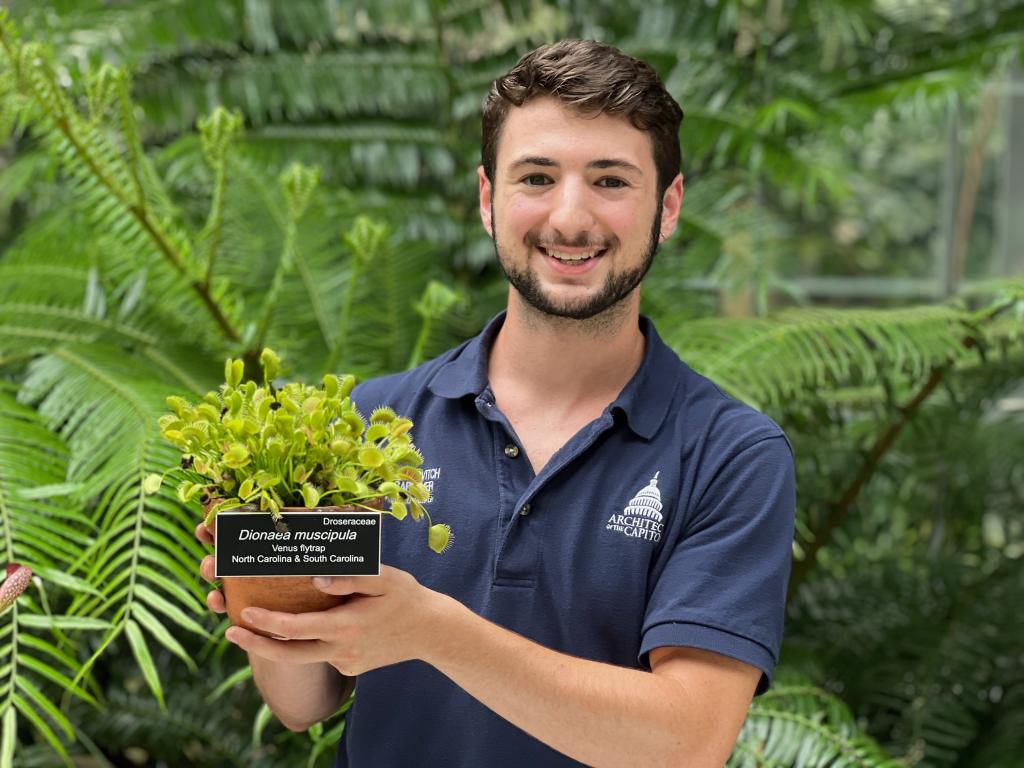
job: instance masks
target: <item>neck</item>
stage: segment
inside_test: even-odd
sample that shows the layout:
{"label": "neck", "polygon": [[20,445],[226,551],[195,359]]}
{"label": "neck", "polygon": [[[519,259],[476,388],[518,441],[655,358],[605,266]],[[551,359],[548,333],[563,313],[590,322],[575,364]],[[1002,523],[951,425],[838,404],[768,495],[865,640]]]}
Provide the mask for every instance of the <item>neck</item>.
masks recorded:
{"label": "neck", "polygon": [[526,303],[514,289],[510,289],[507,315],[491,350],[488,368],[489,379],[499,401],[503,392],[515,391],[519,398],[552,403],[552,393],[558,393],[557,401],[568,409],[579,403],[600,399],[607,403],[613,400],[633,376],[643,359],[645,340],[639,326],[639,290],[635,291],[622,301],[595,317],[583,320],[555,317],[541,313]]}

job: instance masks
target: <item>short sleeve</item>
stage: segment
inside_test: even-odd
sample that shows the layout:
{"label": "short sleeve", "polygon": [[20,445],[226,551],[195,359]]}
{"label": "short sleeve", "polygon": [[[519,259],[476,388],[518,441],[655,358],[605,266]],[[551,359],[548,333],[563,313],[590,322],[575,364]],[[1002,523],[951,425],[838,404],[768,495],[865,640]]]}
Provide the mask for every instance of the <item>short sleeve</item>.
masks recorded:
{"label": "short sleeve", "polygon": [[648,652],[657,647],[695,647],[732,657],[757,667],[763,672],[756,693],[768,689],[781,644],[787,587],[790,572],[795,513],[795,481],[792,451],[784,435],[778,433],[747,446],[717,468],[701,495],[685,529],[680,532],[655,582],[645,613],[639,661],[649,669]]}

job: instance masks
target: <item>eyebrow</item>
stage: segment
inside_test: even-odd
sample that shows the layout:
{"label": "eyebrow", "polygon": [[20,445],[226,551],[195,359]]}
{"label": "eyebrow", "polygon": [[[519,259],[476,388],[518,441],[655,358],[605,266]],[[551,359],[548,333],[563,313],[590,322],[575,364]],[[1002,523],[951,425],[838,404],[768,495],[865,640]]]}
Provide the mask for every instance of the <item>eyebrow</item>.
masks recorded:
{"label": "eyebrow", "polygon": [[[589,169],[605,169],[614,168],[634,172],[642,176],[643,172],[638,166],[622,159],[612,158],[593,160],[585,165]],[[559,165],[556,161],[550,158],[539,156],[524,156],[515,161],[509,166],[509,170],[514,170],[520,167],[529,165],[547,167],[558,167]]]}

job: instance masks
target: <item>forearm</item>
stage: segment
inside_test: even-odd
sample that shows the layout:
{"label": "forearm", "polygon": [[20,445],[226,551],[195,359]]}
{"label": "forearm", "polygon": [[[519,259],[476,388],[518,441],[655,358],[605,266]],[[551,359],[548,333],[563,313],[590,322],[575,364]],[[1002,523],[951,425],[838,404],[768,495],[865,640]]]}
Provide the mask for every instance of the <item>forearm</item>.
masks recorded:
{"label": "forearm", "polygon": [[269,660],[249,653],[249,660],[253,673],[255,683],[266,703],[285,727],[295,731],[302,731],[334,713],[351,693],[355,679],[342,676],[336,669],[326,662],[303,664],[289,664]]}
{"label": "forearm", "polygon": [[452,599],[445,608],[445,637],[425,660],[490,709],[554,749],[591,766],[721,766],[723,758],[703,751],[702,735],[718,725],[703,715],[680,682],[642,671],[572,657],[553,651],[482,619]]}

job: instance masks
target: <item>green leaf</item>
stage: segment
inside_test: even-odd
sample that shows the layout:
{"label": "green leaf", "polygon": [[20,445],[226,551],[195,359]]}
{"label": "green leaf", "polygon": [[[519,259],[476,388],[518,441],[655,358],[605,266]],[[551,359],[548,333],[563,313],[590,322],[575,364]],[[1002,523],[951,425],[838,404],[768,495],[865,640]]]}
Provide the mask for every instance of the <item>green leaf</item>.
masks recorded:
{"label": "green leaf", "polygon": [[261,743],[262,734],[266,727],[273,718],[273,711],[264,703],[258,712],[256,717],[253,722],[251,742],[252,748],[255,749],[259,747]]}
{"label": "green leaf", "polygon": [[370,468],[375,468],[381,466],[385,461],[385,455],[381,450],[375,447],[369,446],[360,449],[358,455],[360,463],[364,466]]}
{"label": "green leaf", "polygon": [[309,482],[302,484],[301,491],[305,506],[309,508],[314,508],[318,505],[320,498],[320,492]]}
{"label": "green leaf", "polygon": [[34,725],[36,729],[57,753],[67,759],[67,753],[66,749],[47,722],[32,708],[31,704],[27,701],[19,693],[13,693],[10,697],[21,714]]}
{"label": "green leaf", "polygon": [[73,682],[71,678],[61,673],[52,667],[37,659],[26,654],[19,654],[18,663],[40,674],[54,682],[64,690],[69,691],[83,700],[95,705],[97,703],[93,696]]}
{"label": "green leaf", "polygon": [[147,629],[154,638],[169,650],[184,661],[186,665],[191,671],[195,672],[197,668],[195,662],[181,644],[175,639],[161,622],[139,600],[132,604],[132,613],[140,624]]}
{"label": "green leaf", "polygon": [[110,629],[113,625],[108,621],[92,617],[61,615],[38,615],[27,614],[19,616],[19,623],[29,627],[48,629],[75,630],[101,630]]}
{"label": "green leaf", "polygon": [[158,673],[149,651],[145,638],[141,630],[134,620],[130,619],[125,623],[125,630],[135,658],[146,682],[163,709],[165,706],[163,692]]}
{"label": "green leaf", "polygon": [[74,728],[63,713],[61,713],[25,676],[18,679],[18,688],[24,692],[42,710],[60,727],[68,739],[74,739]]}
{"label": "green leaf", "polygon": [[17,716],[15,707],[7,704],[3,713],[2,736],[0,739],[0,768],[13,768],[13,758],[17,740],[16,738],[17,730]]}
{"label": "green leaf", "polygon": [[143,491],[148,495],[155,494],[161,487],[163,480],[161,475],[154,473],[146,476],[143,482]]}
{"label": "green leaf", "polygon": [[367,442],[374,442],[382,439],[390,434],[390,426],[382,423],[377,423],[371,425],[366,431],[365,438]]}
{"label": "green leaf", "polygon": [[135,587],[137,596],[153,608],[165,615],[180,626],[201,636],[208,636],[206,630],[193,619],[183,612],[180,608],[169,601],[144,584],[138,582]]}
{"label": "green leaf", "polygon": [[35,573],[46,583],[63,587],[73,592],[100,595],[100,591],[85,580],[62,571],[46,567],[35,568]]}
{"label": "green leaf", "polygon": [[238,669],[222,681],[206,698],[206,703],[211,704],[213,703],[228,691],[240,683],[252,678],[253,675],[251,666],[245,665]]}
{"label": "green leaf", "polygon": [[428,544],[431,549],[437,553],[444,553],[450,546],[453,540],[450,527],[446,524],[438,524],[431,525],[428,531]]}

